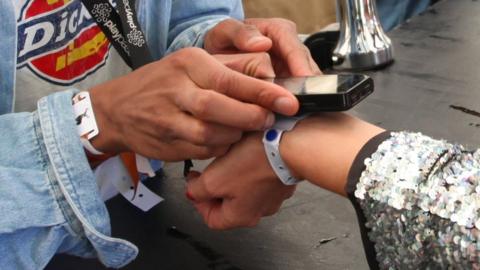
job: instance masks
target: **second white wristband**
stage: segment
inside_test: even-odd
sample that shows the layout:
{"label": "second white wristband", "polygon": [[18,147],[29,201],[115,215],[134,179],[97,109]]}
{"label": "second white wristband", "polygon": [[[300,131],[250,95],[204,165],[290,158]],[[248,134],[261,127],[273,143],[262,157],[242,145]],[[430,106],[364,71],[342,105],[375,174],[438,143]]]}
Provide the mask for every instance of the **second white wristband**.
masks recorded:
{"label": "second white wristband", "polygon": [[292,117],[277,116],[276,121],[273,127],[269,129],[264,132],[263,140],[264,146],[268,160],[272,168],[281,181],[286,185],[292,185],[297,184],[300,180],[295,178],[281,157],[279,149],[280,141],[284,131],[288,131],[292,129],[298,121],[303,119],[308,116],[308,114],[300,116]]}

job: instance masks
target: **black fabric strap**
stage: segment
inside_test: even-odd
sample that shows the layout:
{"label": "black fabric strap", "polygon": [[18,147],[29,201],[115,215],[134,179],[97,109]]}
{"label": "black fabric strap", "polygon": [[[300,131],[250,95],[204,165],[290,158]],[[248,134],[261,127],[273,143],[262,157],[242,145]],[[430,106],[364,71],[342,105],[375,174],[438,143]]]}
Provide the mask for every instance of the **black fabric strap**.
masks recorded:
{"label": "black fabric strap", "polygon": [[82,0],[82,2],[103,32],[124,60],[132,69],[136,69],[153,61],[149,51],[145,36],[139,25],[135,8],[135,0],[117,0],[117,11],[108,0]]}
{"label": "black fabric strap", "polygon": [[135,0],[117,0],[118,9],[118,13],[121,19],[123,30],[124,35],[130,47],[132,67],[134,70],[149,63],[153,61],[149,51],[145,36],[139,24],[135,7]]}

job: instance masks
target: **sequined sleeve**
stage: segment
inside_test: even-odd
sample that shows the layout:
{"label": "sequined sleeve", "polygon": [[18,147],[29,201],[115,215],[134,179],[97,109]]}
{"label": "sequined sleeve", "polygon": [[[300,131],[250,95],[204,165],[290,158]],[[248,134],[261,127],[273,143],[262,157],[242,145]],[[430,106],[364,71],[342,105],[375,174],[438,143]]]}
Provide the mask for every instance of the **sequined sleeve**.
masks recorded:
{"label": "sequined sleeve", "polygon": [[451,144],[441,140],[436,140],[418,133],[396,132],[381,134],[370,141],[362,150],[353,164],[346,189],[350,199],[356,208],[365,248],[370,267],[375,269],[480,269],[480,169],[480,151],[467,151],[460,145]]}

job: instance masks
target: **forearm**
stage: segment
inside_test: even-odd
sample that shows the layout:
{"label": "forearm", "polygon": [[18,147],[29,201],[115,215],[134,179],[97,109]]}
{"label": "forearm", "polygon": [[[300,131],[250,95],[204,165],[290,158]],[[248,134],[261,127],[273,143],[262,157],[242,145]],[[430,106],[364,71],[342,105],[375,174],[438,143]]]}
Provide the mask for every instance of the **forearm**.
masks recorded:
{"label": "forearm", "polygon": [[302,121],[291,131],[285,134],[280,145],[281,154],[287,165],[298,178],[306,179],[316,185],[341,195],[346,196],[344,189],[347,181],[347,177],[352,163],[362,147],[373,137],[385,130],[347,114],[339,113],[325,113],[312,116]]}
{"label": "forearm", "polygon": [[299,124],[291,133],[286,135],[281,145],[282,153],[289,167],[303,177],[322,187],[344,195],[348,176],[348,196],[356,209],[368,260],[371,267],[383,269],[398,268],[421,268],[444,269],[449,267],[458,268],[478,268],[480,248],[478,247],[480,219],[480,205],[478,201],[478,194],[480,174],[480,151],[467,151],[461,146],[434,139],[419,133],[401,132],[393,132],[377,136],[382,130],[358,119],[346,115],[333,114],[312,117]]}
{"label": "forearm", "polygon": [[[0,115],[0,201],[2,218],[0,222],[0,246],[9,249],[0,249],[3,255],[0,261],[2,266],[13,268],[17,265],[28,266],[33,269],[43,268],[55,253],[59,251],[85,257],[99,256],[107,266],[120,267],[135,256],[136,248],[122,240],[107,237],[110,233],[110,224],[107,210],[98,192],[97,184],[85,157],[83,148],[78,138],[71,101],[74,91],[64,91],[47,96],[39,101],[37,111],[33,113],[8,114]],[[126,250],[120,254],[110,251],[113,244]],[[121,260],[113,261],[118,256],[126,257]],[[36,261],[28,261],[34,257]],[[32,256],[23,256],[28,253]]]}

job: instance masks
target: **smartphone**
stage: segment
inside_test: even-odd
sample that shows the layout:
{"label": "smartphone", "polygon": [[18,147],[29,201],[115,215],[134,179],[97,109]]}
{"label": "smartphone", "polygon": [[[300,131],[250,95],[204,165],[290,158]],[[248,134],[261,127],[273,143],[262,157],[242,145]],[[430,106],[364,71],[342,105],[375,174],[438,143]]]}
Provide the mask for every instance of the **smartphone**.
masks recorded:
{"label": "smartphone", "polygon": [[299,113],[337,111],[344,111],[353,107],[374,91],[374,84],[372,79],[366,75],[362,74],[337,74],[333,75],[322,75],[306,77],[273,78],[273,82],[289,90],[296,96],[300,103],[300,108]]}

